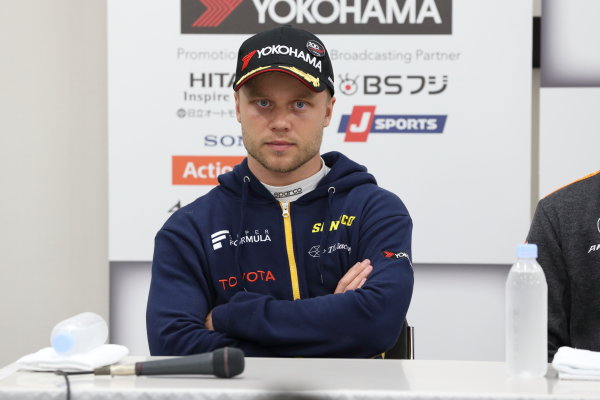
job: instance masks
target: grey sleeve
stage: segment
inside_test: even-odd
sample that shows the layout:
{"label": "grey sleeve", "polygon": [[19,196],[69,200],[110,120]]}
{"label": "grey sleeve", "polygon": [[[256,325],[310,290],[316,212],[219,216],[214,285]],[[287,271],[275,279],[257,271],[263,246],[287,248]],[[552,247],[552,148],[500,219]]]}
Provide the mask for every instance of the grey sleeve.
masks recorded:
{"label": "grey sleeve", "polygon": [[559,347],[570,345],[569,325],[571,296],[568,273],[562,252],[562,245],[560,241],[560,227],[558,217],[547,206],[542,199],[537,206],[526,242],[538,245],[538,260],[544,271],[548,285],[548,359],[550,363]]}

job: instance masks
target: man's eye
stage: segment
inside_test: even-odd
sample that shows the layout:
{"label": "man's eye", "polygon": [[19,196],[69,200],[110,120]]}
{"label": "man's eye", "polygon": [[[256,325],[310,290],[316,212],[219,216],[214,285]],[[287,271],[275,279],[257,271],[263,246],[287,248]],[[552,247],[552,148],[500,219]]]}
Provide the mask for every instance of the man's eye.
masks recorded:
{"label": "man's eye", "polygon": [[306,105],[306,103],[302,101],[296,101],[295,103],[295,107],[298,109],[303,109]]}
{"label": "man's eye", "polygon": [[270,104],[268,100],[261,99],[263,100],[258,100],[257,102],[258,106],[263,107],[268,107]]}

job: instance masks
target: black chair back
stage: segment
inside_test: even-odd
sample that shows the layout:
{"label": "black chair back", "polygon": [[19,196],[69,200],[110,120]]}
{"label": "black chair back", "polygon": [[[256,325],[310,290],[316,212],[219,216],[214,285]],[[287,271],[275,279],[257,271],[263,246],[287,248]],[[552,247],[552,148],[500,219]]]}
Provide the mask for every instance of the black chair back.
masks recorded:
{"label": "black chair back", "polygon": [[414,328],[410,326],[406,320],[405,320],[401,330],[401,333],[395,345],[389,350],[385,352],[385,359],[414,359]]}

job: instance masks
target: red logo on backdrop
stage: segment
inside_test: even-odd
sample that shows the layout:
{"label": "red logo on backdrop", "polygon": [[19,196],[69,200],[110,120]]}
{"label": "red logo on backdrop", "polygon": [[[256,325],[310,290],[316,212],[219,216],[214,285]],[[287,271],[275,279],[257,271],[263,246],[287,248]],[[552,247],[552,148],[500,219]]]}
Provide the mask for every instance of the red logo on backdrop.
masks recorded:
{"label": "red logo on backdrop", "polygon": [[372,126],[375,115],[375,106],[354,106],[347,125],[345,140],[347,142],[365,142]]}
{"label": "red logo on backdrop", "polygon": [[218,175],[232,171],[235,165],[241,163],[244,158],[243,156],[172,156],[172,185],[218,185]]}
{"label": "red logo on backdrop", "polygon": [[216,27],[220,25],[243,0],[199,0],[206,8],[205,12],[191,25],[194,27]]}

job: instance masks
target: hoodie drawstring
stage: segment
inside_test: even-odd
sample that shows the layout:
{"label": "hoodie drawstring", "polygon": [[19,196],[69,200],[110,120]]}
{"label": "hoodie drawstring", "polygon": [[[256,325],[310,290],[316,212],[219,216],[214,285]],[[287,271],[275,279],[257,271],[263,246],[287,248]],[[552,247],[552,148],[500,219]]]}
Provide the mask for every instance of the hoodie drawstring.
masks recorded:
{"label": "hoodie drawstring", "polygon": [[335,193],[335,187],[328,187],[328,196],[327,209],[325,215],[325,220],[323,228],[324,232],[324,235],[322,235],[321,240],[319,247],[320,254],[317,260],[317,265],[319,272],[322,286],[324,283],[323,274],[321,262],[321,256],[324,256],[326,254],[325,250],[325,246],[327,242],[329,235],[329,227],[333,219],[331,214],[332,208],[333,197]]}
{"label": "hoodie drawstring", "polygon": [[247,175],[243,177],[242,193],[241,202],[240,221],[240,225],[237,234],[238,245],[235,250],[235,264],[240,277],[241,288],[247,292],[244,281],[243,276],[242,269],[240,263],[241,244],[240,242],[244,228],[246,214],[248,194],[250,179]]}

